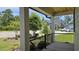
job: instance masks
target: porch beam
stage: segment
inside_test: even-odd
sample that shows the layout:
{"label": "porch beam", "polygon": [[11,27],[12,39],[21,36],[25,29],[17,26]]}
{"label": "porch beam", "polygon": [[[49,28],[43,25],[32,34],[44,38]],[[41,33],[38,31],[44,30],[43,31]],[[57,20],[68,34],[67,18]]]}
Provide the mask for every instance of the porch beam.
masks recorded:
{"label": "porch beam", "polygon": [[29,15],[29,11],[28,7],[20,7],[20,50],[23,51],[29,51],[30,50],[29,39],[29,27],[28,23]]}
{"label": "porch beam", "polygon": [[62,15],[60,16],[65,15],[73,14],[73,11],[66,11],[68,12],[64,12],[54,13],[55,16],[59,16]]}
{"label": "porch beam", "polygon": [[32,9],[43,14],[47,16],[49,16],[51,15],[38,7],[31,7],[31,9]]}

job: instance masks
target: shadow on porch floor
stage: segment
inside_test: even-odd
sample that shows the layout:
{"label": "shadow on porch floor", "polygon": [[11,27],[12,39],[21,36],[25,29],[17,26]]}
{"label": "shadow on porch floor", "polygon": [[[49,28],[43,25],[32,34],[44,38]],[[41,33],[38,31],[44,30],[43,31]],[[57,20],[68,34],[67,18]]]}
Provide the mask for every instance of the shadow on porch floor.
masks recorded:
{"label": "shadow on porch floor", "polygon": [[46,49],[41,50],[43,51],[74,51],[74,44],[70,43],[62,42],[55,42],[51,44],[46,47]]}

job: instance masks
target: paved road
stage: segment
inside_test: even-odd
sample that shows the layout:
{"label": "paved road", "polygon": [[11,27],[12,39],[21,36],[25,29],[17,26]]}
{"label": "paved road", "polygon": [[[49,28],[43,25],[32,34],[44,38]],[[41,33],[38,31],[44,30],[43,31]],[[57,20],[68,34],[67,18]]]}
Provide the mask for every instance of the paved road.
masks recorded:
{"label": "paved road", "polygon": [[[0,31],[0,38],[10,38],[15,37],[15,31]],[[20,34],[19,30],[18,33],[19,34]]]}
{"label": "paved road", "polygon": [[[15,33],[16,35],[15,31],[0,31],[0,38],[10,38],[15,37]],[[55,33],[71,33],[73,32],[67,32],[55,31]],[[20,31],[18,31],[18,36],[20,33]],[[56,34],[56,35],[57,35],[58,34]]]}
{"label": "paved road", "polygon": [[72,33],[74,32],[70,32],[60,31],[55,31],[56,34],[54,35],[58,35],[68,33]]}
{"label": "paved road", "polygon": [[60,31],[55,31],[55,33],[72,33],[74,32],[70,32]]}

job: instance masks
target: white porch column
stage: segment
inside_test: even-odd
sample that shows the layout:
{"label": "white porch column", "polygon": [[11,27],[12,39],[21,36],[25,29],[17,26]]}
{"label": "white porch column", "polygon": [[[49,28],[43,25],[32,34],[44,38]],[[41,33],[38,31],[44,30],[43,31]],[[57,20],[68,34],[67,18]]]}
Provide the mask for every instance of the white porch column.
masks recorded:
{"label": "white porch column", "polygon": [[76,51],[79,51],[79,8],[77,8],[79,7],[75,8],[75,15],[74,13],[75,17],[75,33],[74,46]]}
{"label": "white porch column", "polygon": [[54,38],[55,28],[54,22],[54,18],[55,17],[51,16],[51,22],[50,26],[52,30],[52,38],[51,36],[52,40],[51,38],[51,43],[54,42]]}
{"label": "white porch column", "polygon": [[23,51],[29,51],[30,50],[29,41],[29,24],[28,26],[29,13],[28,7],[20,7],[20,50]]}

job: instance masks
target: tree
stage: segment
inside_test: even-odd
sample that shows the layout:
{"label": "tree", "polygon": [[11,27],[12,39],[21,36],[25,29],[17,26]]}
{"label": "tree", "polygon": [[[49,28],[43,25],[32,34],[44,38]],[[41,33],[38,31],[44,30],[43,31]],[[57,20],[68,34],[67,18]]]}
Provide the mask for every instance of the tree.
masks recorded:
{"label": "tree", "polygon": [[69,24],[69,23],[72,19],[73,18],[72,15],[66,15],[68,16],[64,16],[64,18],[63,22],[65,25]]}
{"label": "tree", "polygon": [[14,16],[12,13],[11,9],[7,9],[3,11],[0,13],[0,30],[4,30],[15,31],[15,36],[16,38],[14,39],[18,39],[18,31],[20,28],[20,17],[18,16]]}
{"label": "tree", "polygon": [[0,13],[0,30],[7,30],[12,28],[9,28],[10,22],[14,20],[14,15],[13,17],[11,9],[7,9],[1,12]]}
{"label": "tree", "polygon": [[13,21],[10,22],[11,27],[13,25],[14,26],[14,30],[19,30],[20,28],[20,17],[19,16],[15,16]]}
{"label": "tree", "polygon": [[18,31],[20,28],[20,20],[19,16],[15,16],[15,20],[11,21],[8,27],[12,30],[16,31],[15,32],[15,37],[17,38],[15,38],[17,41],[18,37]]}
{"label": "tree", "polygon": [[20,17],[19,16],[15,16],[15,23],[14,21],[15,25],[16,28],[15,29],[15,34],[16,38],[15,38],[17,41],[18,37],[18,31],[20,28]]}
{"label": "tree", "polygon": [[43,34],[47,34],[51,33],[50,26],[49,28],[48,24],[44,19],[43,17],[42,24],[42,32]]}
{"label": "tree", "polygon": [[2,15],[0,11],[0,29],[2,29]]}
{"label": "tree", "polygon": [[33,35],[35,35],[35,32],[38,30],[40,30],[42,25],[41,24],[41,19],[36,13],[32,13],[29,17],[29,24],[30,30],[34,31],[33,32]]}
{"label": "tree", "polygon": [[14,20],[14,15],[13,17],[11,9],[6,9],[4,12],[3,10],[1,14],[2,16],[2,25],[5,26],[9,25],[10,21]]}
{"label": "tree", "polygon": [[16,30],[14,31],[19,30],[20,25],[20,21],[18,20],[20,20],[19,16],[14,16],[12,13],[11,9],[7,9],[3,11],[0,13],[0,30]]}

